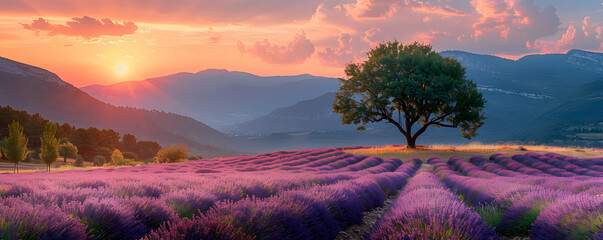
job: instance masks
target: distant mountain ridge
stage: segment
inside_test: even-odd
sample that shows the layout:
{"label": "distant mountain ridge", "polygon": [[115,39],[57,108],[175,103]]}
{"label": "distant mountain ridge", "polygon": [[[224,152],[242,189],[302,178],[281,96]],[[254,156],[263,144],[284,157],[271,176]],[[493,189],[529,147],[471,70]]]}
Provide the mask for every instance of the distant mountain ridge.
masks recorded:
{"label": "distant mountain ridge", "polygon": [[459,51],[443,51],[439,54],[446,57],[452,57],[460,61],[463,66],[467,68],[467,74],[468,78],[473,79],[477,84],[510,91],[548,95],[548,96],[557,97],[567,93],[568,89],[574,88],[602,78],[603,57],[603,53],[583,51],[584,50],[571,50],[564,54],[539,54],[527,55],[515,61],[490,55],[483,55]]}
{"label": "distant mountain ridge", "polygon": [[211,126],[220,129],[226,129],[230,125],[250,120],[264,115],[277,108],[287,106],[303,100],[307,100],[338,89],[339,83],[336,79],[330,78],[318,77],[306,74],[291,76],[262,77],[247,73],[217,69],[208,69],[195,73],[181,73],[138,81],[123,82],[110,85],[94,85],[80,88],[84,91],[100,100],[119,106],[127,106],[167,111],[190,116]]}
{"label": "distant mountain ridge", "polygon": [[[599,74],[597,66],[603,65],[603,54],[577,50],[573,50],[565,54],[554,54],[527,56],[516,61],[488,55],[482,55],[459,51],[443,51],[441,55],[458,59],[467,70],[468,77],[478,84],[478,90],[483,93],[487,101],[485,111],[487,118],[483,127],[478,130],[478,137],[473,140],[485,142],[510,141],[535,141],[541,143],[560,143],[560,139],[553,141],[550,134],[544,134],[547,128],[558,129],[570,123],[603,122],[603,103],[596,99],[603,98],[603,89],[599,86],[603,75]],[[329,131],[333,138],[329,142],[349,143],[352,138],[360,142],[367,139],[389,141],[393,143],[400,143],[400,134],[386,123],[372,124],[365,133],[352,133],[354,126],[340,124],[340,116],[332,113],[332,104],[335,98],[333,93],[327,93],[322,96],[277,109],[266,115],[250,121],[234,125],[227,133],[238,135],[256,135],[260,137],[247,137],[253,141],[282,146],[286,146],[284,142],[289,141],[290,145],[297,144],[315,147],[309,141],[324,141]],[[467,143],[458,135],[458,130],[442,128],[434,131],[430,130],[419,140],[426,143]],[[564,81],[563,87],[558,88],[557,84]],[[566,94],[577,89],[578,93]]]}
{"label": "distant mountain ridge", "polygon": [[155,140],[166,146],[168,143],[187,144],[196,152],[205,154],[207,156],[220,156],[236,154],[236,151],[227,150],[235,147],[233,142],[222,133],[189,117],[156,111],[151,111],[132,108],[118,107],[104,103],[92,97],[75,87],[63,81],[55,74],[43,69],[14,61],[4,58],[0,58],[0,105],[7,105],[19,110],[24,110],[30,113],[38,113],[51,121],[64,122],[80,127],[91,127],[114,129],[122,134],[131,133],[142,139]]}

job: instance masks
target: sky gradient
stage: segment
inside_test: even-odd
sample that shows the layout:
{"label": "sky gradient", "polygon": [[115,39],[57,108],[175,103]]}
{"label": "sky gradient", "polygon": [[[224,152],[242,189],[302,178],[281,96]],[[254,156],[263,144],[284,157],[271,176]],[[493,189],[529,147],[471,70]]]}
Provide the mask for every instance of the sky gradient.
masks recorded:
{"label": "sky gradient", "polygon": [[603,52],[602,26],[603,22],[603,0],[454,0],[425,1],[413,0],[318,0],[296,1],[270,0],[261,1],[243,0],[207,1],[185,0],[103,0],[1,0],[0,5],[0,56],[38,66],[57,73],[60,77],[78,87],[93,84],[108,84],[121,81],[138,80],[181,72],[196,72],[209,68],[216,68],[248,72],[262,76],[308,74],[342,78],[345,63],[361,61],[370,47],[382,41],[398,40],[406,43],[415,41],[432,44],[436,50],[461,50],[516,59],[526,54],[564,52],[574,48]]}

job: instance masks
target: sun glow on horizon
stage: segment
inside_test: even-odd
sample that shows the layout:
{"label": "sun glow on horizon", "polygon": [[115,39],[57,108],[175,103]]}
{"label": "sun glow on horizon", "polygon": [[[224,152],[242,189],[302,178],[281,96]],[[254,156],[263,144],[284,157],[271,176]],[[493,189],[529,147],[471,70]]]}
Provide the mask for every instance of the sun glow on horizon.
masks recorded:
{"label": "sun glow on horizon", "polygon": [[115,66],[114,65],[114,69],[117,76],[122,77],[128,74],[129,70],[129,69],[128,65],[124,64],[119,64]]}

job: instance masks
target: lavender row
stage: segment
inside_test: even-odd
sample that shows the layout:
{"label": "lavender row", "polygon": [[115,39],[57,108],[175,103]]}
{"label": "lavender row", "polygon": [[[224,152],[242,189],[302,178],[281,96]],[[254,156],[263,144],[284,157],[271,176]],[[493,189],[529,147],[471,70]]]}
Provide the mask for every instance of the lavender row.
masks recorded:
{"label": "lavender row", "polygon": [[[533,177],[526,175],[520,178],[498,177],[494,179],[479,179],[461,176],[448,168],[444,168],[443,161],[436,159],[430,159],[430,161],[444,179],[447,184],[464,196],[467,202],[481,207],[486,206],[492,207],[503,213],[496,225],[498,234],[509,236],[518,236],[527,235],[529,230],[532,239],[585,239],[576,236],[593,236],[601,233],[600,226],[600,221],[603,211],[603,205],[600,196],[603,183],[602,179],[592,179],[556,177]],[[565,207],[559,214],[559,203],[567,199],[574,199],[573,205]],[[579,194],[581,200],[576,200],[574,193],[579,189],[589,189]],[[472,161],[487,166],[481,158]],[[556,218],[546,216],[552,212],[558,214]],[[569,222],[558,219],[574,219]],[[533,181],[533,184],[524,184]],[[472,171],[479,172],[476,168]],[[592,205],[593,201],[598,204]]]}
{"label": "lavender row", "polygon": [[362,221],[363,212],[383,205],[387,192],[394,193],[404,185],[406,181],[420,165],[415,161],[408,161],[393,172],[389,172],[364,176],[357,179],[342,181],[332,185],[307,188],[282,192],[272,197],[263,199],[249,198],[235,202],[228,201],[219,203],[208,211],[192,219],[169,223],[148,235],[146,239],[298,239],[333,239],[340,230]]}
{"label": "lavender row", "polygon": [[597,158],[585,158],[581,159],[560,154],[552,153],[545,153],[544,155],[561,160],[589,169],[600,172],[603,172],[603,157]]}
{"label": "lavender row", "polygon": [[493,154],[489,159],[500,165],[510,170],[532,176],[551,176],[551,175],[540,170],[536,169],[535,169],[517,161],[512,158],[505,157],[504,155],[500,154]]}
{"label": "lavender row", "polygon": [[[577,175],[582,175],[596,177],[603,177],[603,173],[595,170],[589,169],[594,167],[596,169],[597,165],[592,165],[585,168],[572,163],[567,161],[559,160],[559,159],[540,154],[536,153],[527,153],[524,155],[534,159],[536,159],[551,165],[568,171],[573,173]],[[577,160],[581,162],[585,160],[583,160]],[[587,160],[590,161],[595,161],[593,160]]]}
{"label": "lavender row", "polygon": [[475,213],[446,188],[432,172],[425,170],[421,170],[411,180],[390,206],[389,210],[379,222],[369,235],[369,239],[496,239],[494,229],[490,227]]}

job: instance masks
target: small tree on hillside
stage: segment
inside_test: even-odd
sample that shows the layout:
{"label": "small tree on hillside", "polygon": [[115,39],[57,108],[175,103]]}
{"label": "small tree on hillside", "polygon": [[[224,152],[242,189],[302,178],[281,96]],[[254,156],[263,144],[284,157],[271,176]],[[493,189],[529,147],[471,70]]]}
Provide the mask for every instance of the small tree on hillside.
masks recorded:
{"label": "small tree on hillside", "polygon": [[59,139],[55,138],[55,136],[57,129],[57,124],[51,123],[52,122],[47,122],[41,138],[41,153],[39,154],[40,158],[43,162],[47,164],[47,170],[50,171],[51,164],[55,163],[59,156],[58,147]]}
{"label": "small tree on hillside", "polygon": [[[481,93],[477,92],[477,85],[465,77],[465,70],[457,60],[450,58],[445,58],[432,50],[431,46],[416,43],[405,45],[395,41],[380,44],[368,52],[368,59],[362,63],[357,64],[351,63],[347,65],[345,71],[348,79],[339,79],[342,84],[338,91],[333,107],[334,112],[341,114],[343,124],[362,124],[357,129],[362,132],[366,123],[385,121],[393,124],[405,136],[408,148],[415,148],[417,139],[429,126],[455,128],[460,127],[463,137],[468,138],[476,136],[476,130],[483,125],[484,116],[482,111],[484,107],[485,101]],[[412,131],[415,126],[419,129]]]}
{"label": "small tree on hillside", "polygon": [[111,164],[116,165],[124,161],[124,157],[122,153],[119,149],[115,149],[112,154],[111,157]]}
{"label": "small tree on hillside", "polygon": [[182,161],[187,159],[187,155],[191,152],[186,150],[186,145],[179,145],[178,147],[174,147],[174,146],[170,144],[170,146],[165,148],[161,149],[154,158],[155,162],[160,163],[170,163],[175,162]]}
{"label": "small tree on hillside", "polygon": [[58,149],[60,156],[62,156],[64,158],[64,162],[66,162],[67,158],[76,158],[78,154],[78,150],[77,147],[70,142],[68,141],[65,142],[60,144],[59,143]]}
{"label": "small tree on hillside", "polygon": [[23,128],[18,122],[14,121],[8,126],[9,130],[9,137],[5,138],[2,145],[2,151],[4,155],[8,161],[14,163],[14,172],[18,173],[18,164],[26,158],[27,154],[27,146],[28,140],[23,133]]}

